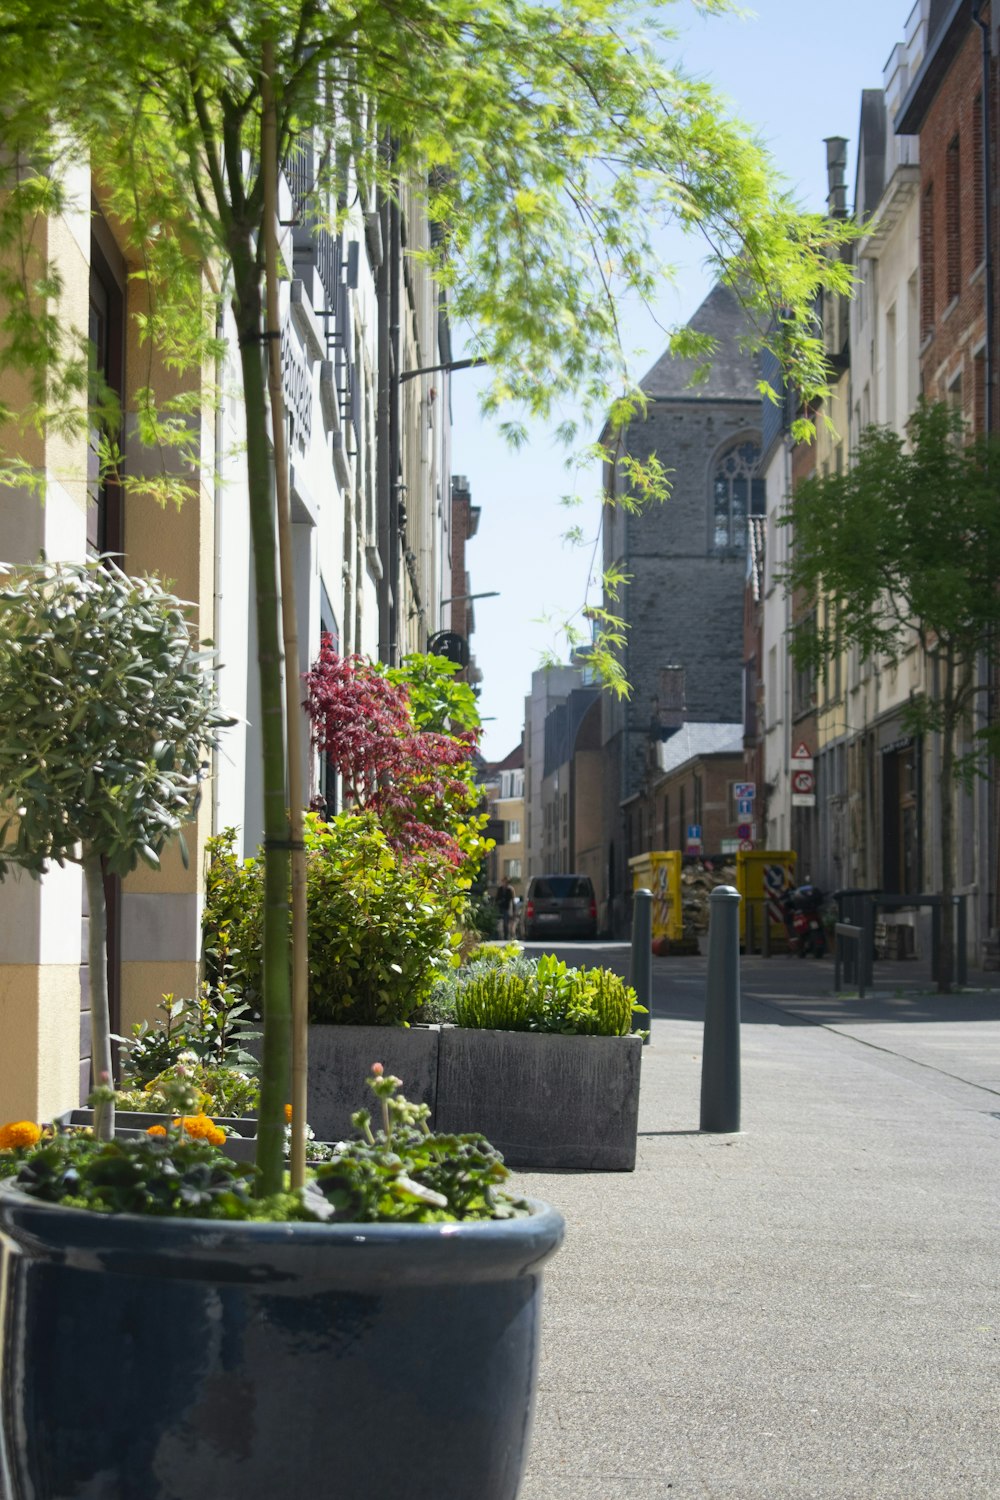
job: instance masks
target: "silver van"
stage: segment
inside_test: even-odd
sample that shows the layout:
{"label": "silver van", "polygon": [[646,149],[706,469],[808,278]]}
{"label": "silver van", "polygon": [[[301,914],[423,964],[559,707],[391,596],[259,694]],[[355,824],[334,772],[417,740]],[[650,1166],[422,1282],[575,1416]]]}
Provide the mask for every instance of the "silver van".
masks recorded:
{"label": "silver van", "polygon": [[597,912],[594,888],[590,876],[578,874],[549,874],[530,878],[526,895],[522,920],[523,938],[528,941],[550,937],[595,939],[597,934]]}

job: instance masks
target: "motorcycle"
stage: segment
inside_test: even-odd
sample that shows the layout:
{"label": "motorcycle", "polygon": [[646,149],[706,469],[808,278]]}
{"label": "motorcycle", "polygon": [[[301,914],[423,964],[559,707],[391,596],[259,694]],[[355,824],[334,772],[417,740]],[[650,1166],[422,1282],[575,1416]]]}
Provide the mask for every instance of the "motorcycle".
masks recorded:
{"label": "motorcycle", "polygon": [[780,899],[782,914],[788,938],[790,951],[795,951],[800,958],[810,955],[821,959],[827,952],[826,934],[820,914],[825,896],[820,889],[810,884],[786,889]]}

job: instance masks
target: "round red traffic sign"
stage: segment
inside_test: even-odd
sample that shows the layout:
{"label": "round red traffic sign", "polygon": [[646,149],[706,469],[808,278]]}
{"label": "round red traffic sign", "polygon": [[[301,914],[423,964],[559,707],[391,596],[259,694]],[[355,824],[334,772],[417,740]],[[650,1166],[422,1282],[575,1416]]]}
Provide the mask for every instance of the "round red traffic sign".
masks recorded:
{"label": "round red traffic sign", "polygon": [[739,846],[741,852],[749,852],[753,850],[753,841],[749,839],[742,839]]}
{"label": "round red traffic sign", "polygon": [[748,823],[740,823],[737,828],[737,836],[742,841],[750,840],[752,836],[752,826]]}
{"label": "round red traffic sign", "polygon": [[804,770],[792,772],[792,791],[798,794],[811,794],[815,792],[815,774],[811,771]]}

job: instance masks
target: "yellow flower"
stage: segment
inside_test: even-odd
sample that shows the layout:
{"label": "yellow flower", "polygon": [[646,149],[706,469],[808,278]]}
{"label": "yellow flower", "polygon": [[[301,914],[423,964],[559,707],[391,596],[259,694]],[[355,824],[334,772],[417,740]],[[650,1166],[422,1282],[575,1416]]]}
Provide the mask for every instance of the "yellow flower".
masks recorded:
{"label": "yellow flower", "polygon": [[0,1149],[14,1149],[33,1146],[39,1141],[42,1133],[40,1127],[33,1122],[25,1121],[9,1122],[0,1128]]}
{"label": "yellow flower", "polygon": [[287,1123],[291,1123],[292,1119],[292,1105],[287,1103],[284,1107],[285,1118]]}
{"label": "yellow flower", "polygon": [[163,1125],[155,1124],[147,1128],[147,1133],[151,1136],[166,1136],[167,1132],[165,1127]]}
{"label": "yellow flower", "polygon": [[198,1139],[204,1139],[216,1146],[222,1146],[226,1139],[225,1131],[221,1130],[205,1113],[194,1116],[186,1116],[179,1120],[174,1121],[175,1125],[181,1124],[188,1135]]}

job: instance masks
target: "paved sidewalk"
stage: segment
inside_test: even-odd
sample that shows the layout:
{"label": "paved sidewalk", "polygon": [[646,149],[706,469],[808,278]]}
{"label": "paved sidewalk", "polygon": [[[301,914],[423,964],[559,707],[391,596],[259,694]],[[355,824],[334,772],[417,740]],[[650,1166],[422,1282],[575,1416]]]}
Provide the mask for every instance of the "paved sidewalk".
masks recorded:
{"label": "paved sidewalk", "polygon": [[[653,1045],[644,1050],[639,1165],[634,1174],[518,1174],[522,1188],[559,1206],[567,1218],[567,1242],[547,1271],[542,1363],[531,1461],[519,1500],[960,1500],[997,1500],[1000,1485],[1000,993],[918,994],[924,976],[914,969],[880,979],[877,997],[865,1002],[832,996],[832,966],[779,958],[743,962],[743,1133],[733,1137],[698,1133],[704,959],[656,960]],[[621,962],[622,953],[594,954],[589,961]]]}

